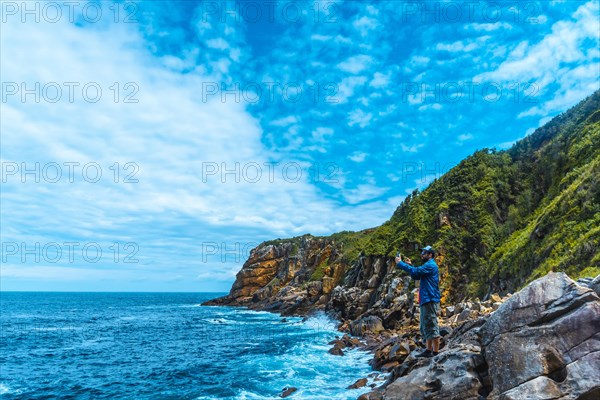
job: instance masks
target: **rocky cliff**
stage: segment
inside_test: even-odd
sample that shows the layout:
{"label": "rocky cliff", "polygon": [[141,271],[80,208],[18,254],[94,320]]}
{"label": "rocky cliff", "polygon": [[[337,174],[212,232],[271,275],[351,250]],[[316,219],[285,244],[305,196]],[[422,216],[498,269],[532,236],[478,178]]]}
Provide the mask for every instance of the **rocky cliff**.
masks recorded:
{"label": "rocky cliff", "polygon": [[209,305],[231,305],[246,306],[252,309],[276,311],[284,315],[302,315],[319,310],[326,311],[335,318],[341,320],[356,320],[363,316],[374,315],[381,319],[385,328],[394,328],[415,322],[414,283],[396,268],[391,258],[383,256],[360,256],[352,263],[343,257],[344,243],[328,238],[319,238],[306,235],[301,237],[274,243],[264,244],[254,249],[237,276],[229,295],[205,303]]}
{"label": "rocky cliff", "polygon": [[[563,273],[547,273],[564,271],[576,279],[600,274],[600,91],[568,110],[504,153],[486,149],[475,153],[421,193],[415,191],[397,208],[390,220],[378,227],[358,232],[342,232],[326,237],[303,236],[266,242],[253,249],[227,296],[204,303],[208,305],[233,305],[278,312],[284,315],[302,315],[321,310],[341,321],[340,330],[363,339],[358,343],[348,335],[333,342],[332,353],[342,355],[346,348],[360,346],[374,352],[373,368],[390,374],[387,382],[365,398],[402,399],[592,399],[600,396],[599,385],[590,376],[600,376],[598,354],[600,338],[598,292],[599,278],[576,284]],[[443,353],[433,360],[416,360],[413,354],[419,343],[415,283],[394,266],[393,257],[397,249],[417,260],[418,246],[431,243],[439,250],[440,282],[442,293]]]}

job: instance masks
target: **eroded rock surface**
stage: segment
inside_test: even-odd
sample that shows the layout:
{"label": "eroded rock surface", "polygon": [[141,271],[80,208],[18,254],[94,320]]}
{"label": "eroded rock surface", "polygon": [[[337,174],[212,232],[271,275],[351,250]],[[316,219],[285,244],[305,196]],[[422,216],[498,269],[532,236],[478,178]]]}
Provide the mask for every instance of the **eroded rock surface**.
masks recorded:
{"label": "eroded rock surface", "polygon": [[414,359],[412,352],[401,365],[397,366],[383,394],[384,399],[479,399],[516,400],[533,399],[588,400],[600,398],[600,298],[590,287],[578,284],[562,273],[552,273],[535,281],[505,301],[497,310],[486,317],[463,324],[452,333],[443,352],[431,359]]}
{"label": "eroded rock surface", "polygon": [[493,384],[492,398],[507,399],[523,399],[536,392],[541,398],[556,399],[577,399],[586,394],[595,392],[600,395],[600,300],[595,292],[587,287],[577,284],[563,273],[552,273],[533,282],[512,297],[491,315],[481,331],[485,354]]}

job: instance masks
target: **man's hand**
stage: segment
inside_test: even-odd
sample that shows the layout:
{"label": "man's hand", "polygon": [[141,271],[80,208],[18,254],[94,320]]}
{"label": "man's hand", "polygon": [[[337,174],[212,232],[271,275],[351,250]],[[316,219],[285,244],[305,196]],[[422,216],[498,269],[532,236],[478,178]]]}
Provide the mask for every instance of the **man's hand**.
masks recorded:
{"label": "man's hand", "polygon": [[[412,263],[410,259],[406,257],[404,257],[404,262],[410,265],[412,265]],[[396,257],[395,260],[396,264],[398,264],[401,260],[402,262],[402,258],[400,257]]]}

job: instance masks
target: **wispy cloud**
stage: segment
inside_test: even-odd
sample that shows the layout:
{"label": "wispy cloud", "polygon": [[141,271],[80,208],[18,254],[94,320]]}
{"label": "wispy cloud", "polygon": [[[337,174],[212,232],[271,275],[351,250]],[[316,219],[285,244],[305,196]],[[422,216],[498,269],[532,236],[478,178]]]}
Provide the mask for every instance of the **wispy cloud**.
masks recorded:
{"label": "wispy cloud", "polygon": [[343,71],[348,72],[353,74],[357,74],[367,69],[372,62],[372,58],[367,55],[360,55],[356,56],[353,56],[338,64],[338,67]]}
{"label": "wispy cloud", "polygon": [[[79,96],[72,102],[22,101],[18,94],[2,102],[2,162],[58,162],[99,163],[104,174],[99,182],[21,183],[18,175],[2,185],[2,241],[33,242],[66,241],[97,242],[107,249],[113,242],[139,244],[136,267],[108,263],[21,263],[15,258],[2,265],[2,286],[59,288],[61,272],[65,282],[87,287],[194,290],[227,290],[242,260],[221,259],[219,253],[206,258],[206,243],[225,243],[220,253],[275,237],[365,228],[386,221],[405,194],[427,183],[404,180],[398,171],[406,163],[454,164],[480,146],[507,146],[557,113],[569,107],[598,88],[599,49],[598,2],[541,3],[537,24],[507,18],[494,23],[481,18],[463,23],[424,24],[419,18],[401,23],[384,3],[330,2],[326,11],[336,11],[334,20],[325,22],[329,14],[302,13],[298,22],[262,20],[252,25],[231,16],[203,16],[189,3],[176,3],[167,11],[157,3],[143,1],[139,24],[23,23],[14,17],[2,26],[0,61],[5,82],[96,82],[103,90],[102,100],[92,103]],[[137,183],[124,184],[127,163],[137,167]],[[501,88],[498,99],[485,98],[484,87],[492,82]],[[120,176],[118,182],[113,181],[116,162]],[[132,96],[138,103],[124,103],[125,96]]]}

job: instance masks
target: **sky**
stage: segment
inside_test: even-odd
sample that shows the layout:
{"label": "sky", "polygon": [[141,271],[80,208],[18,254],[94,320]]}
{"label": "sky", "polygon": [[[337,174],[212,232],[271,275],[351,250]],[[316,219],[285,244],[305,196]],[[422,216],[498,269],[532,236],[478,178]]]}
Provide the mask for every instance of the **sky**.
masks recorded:
{"label": "sky", "polygon": [[373,227],[386,221],[409,192],[427,185],[476,150],[486,148],[504,149],[600,88],[600,1],[502,1],[246,1],[242,2],[204,1],[41,1],[2,1],[0,30],[1,226],[0,290],[227,292],[250,251],[263,241],[306,234],[321,235]]}

